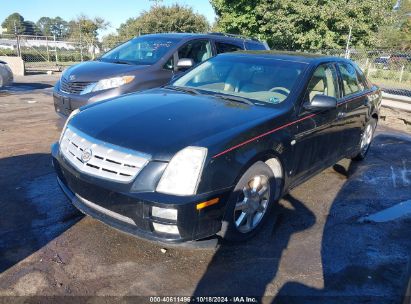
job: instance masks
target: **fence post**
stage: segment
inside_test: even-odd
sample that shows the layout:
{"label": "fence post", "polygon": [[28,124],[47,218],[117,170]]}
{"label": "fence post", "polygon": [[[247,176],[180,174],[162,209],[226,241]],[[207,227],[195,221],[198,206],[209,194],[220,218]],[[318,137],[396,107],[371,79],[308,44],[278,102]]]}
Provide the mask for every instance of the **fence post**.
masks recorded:
{"label": "fence post", "polygon": [[365,70],[367,73],[367,78],[369,74],[369,68],[370,70],[369,63],[369,59],[367,56],[365,66]]}
{"label": "fence post", "polygon": [[53,35],[54,41],[54,48],[55,54],[56,66],[58,63],[58,57],[57,48],[56,37],[57,36]]}
{"label": "fence post", "polygon": [[18,57],[22,57],[21,54],[20,38],[20,36],[18,35],[16,35],[17,49],[17,55]]}
{"label": "fence post", "polygon": [[404,72],[405,65],[402,65],[400,73],[399,81],[401,84],[403,76]]}
{"label": "fence post", "polygon": [[47,58],[48,63],[50,60],[49,51],[48,38],[46,35],[46,44]]}

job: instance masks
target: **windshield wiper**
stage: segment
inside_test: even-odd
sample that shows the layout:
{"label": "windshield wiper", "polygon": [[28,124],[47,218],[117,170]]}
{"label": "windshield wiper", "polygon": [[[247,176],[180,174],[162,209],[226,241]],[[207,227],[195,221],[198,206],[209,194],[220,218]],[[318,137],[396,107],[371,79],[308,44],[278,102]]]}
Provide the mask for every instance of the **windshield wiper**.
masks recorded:
{"label": "windshield wiper", "polygon": [[120,60],[117,59],[111,60],[103,58],[99,58],[96,60],[109,63],[120,64],[126,64],[131,65],[133,64],[128,61]]}
{"label": "windshield wiper", "polygon": [[222,99],[232,101],[234,101],[250,105],[254,105],[254,103],[247,99],[242,97],[231,95],[216,94],[211,96]]}
{"label": "windshield wiper", "polygon": [[195,95],[197,95],[202,94],[199,91],[193,88],[188,87],[184,87],[169,85],[168,85],[164,87],[164,88],[182,92],[189,93]]}
{"label": "windshield wiper", "polygon": [[131,65],[133,64],[127,61],[117,60],[113,61],[108,61],[115,64],[124,64]]}

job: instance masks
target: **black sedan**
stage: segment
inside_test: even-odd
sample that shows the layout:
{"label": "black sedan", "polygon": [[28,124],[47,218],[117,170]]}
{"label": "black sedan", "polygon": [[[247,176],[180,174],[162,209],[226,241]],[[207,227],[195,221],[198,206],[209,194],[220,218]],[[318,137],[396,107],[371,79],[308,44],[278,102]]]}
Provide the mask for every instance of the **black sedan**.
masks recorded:
{"label": "black sedan", "polygon": [[58,182],[73,204],[83,212],[123,231],[152,240],[171,243],[180,243],[208,238],[215,235],[228,240],[241,241],[255,234],[274,210],[279,198],[291,188],[343,158],[363,159],[367,153],[378,121],[381,93],[377,87],[368,82],[356,64],[346,59],[294,53],[240,52],[219,55],[204,62],[164,87],[127,95],[81,108],[70,115],[59,142],[52,146],[53,163],[58,175]]}

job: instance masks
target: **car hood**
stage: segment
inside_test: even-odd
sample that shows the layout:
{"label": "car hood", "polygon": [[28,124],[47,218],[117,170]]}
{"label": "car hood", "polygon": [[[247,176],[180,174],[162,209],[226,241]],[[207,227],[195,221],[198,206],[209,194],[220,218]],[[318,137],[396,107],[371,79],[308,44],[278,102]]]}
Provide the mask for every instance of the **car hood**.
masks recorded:
{"label": "car hood", "polygon": [[104,78],[113,77],[121,75],[130,74],[134,75],[135,72],[147,69],[151,66],[147,65],[141,65],[119,64],[112,63],[100,61],[87,61],[73,66],[69,68],[64,72],[63,76],[71,81],[82,82],[94,82]]}
{"label": "car hood", "polygon": [[165,89],[157,89],[148,91],[126,95],[104,102],[87,106],[69,122],[73,126],[91,137],[125,148],[150,154],[153,159],[168,161],[176,152],[187,146],[195,145],[208,147],[238,134],[239,130],[257,123],[275,115],[279,111],[272,107],[254,106],[215,98],[210,95],[191,95]]}

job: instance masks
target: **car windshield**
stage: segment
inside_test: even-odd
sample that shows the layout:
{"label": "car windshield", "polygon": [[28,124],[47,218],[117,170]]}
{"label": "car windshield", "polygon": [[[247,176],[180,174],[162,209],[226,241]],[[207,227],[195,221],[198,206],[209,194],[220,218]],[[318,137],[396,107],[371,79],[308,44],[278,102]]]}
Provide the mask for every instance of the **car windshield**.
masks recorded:
{"label": "car windshield", "polygon": [[298,62],[248,55],[241,56],[237,55],[225,55],[215,57],[205,62],[174,81],[171,85],[182,87],[188,87],[197,89],[242,97],[261,102],[273,104],[278,104],[283,102],[289,95],[298,79],[307,66],[307,64]]}
{"label": "car windshield", "polygon": [[167,53],[179,40],[175,38],[161,37],[148,37],[143,36],[132,39],[108,52],[99,58],[101,61],[118,63],[145,65],[151,65],[155,63]]}

